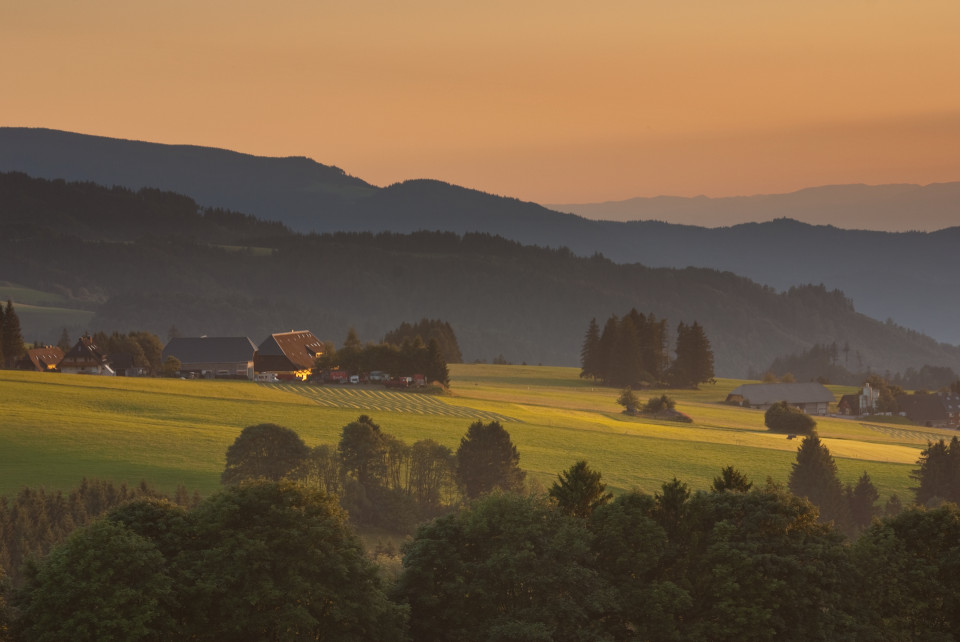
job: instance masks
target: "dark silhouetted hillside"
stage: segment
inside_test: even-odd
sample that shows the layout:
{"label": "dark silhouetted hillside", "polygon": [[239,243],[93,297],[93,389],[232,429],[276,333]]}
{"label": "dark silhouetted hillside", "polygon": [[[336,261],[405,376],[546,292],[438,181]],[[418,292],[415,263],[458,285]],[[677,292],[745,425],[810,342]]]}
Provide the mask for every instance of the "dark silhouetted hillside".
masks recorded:
{"label": "dark silhouetted hillside", "polygon": [[582,258],[567,250],[527,246],[488,234],[423,232],[411,234],[346,233],[302,235],[234,213],[198,210],[189,198],[149,190],[141,192],[37,179],[15,174],[0,177],[3,208],[0,220],[0,273],[6,281],[63,295],[97,313],[89,330],[148,330],[164,335],[173,324],[185,335],[249,335],[257,340],[280,329],[308,328],[325,339],[341,342],[349,327],[355,326],[362,340],[378,340],[401,322],[428,318],[443,319],[452,325],[466,361],[502,355],[514,362],[577,365],[583,335],[591,317],[603,318],[634,308],[669,320],[672,335],[678,321],[700,321],[714,346],[718,375],[740,375],[765,368],[776,356],[798,352],[818,343],[848,342],[869,368],[898,371],[927,364],[960,368],[960,349],[940,344],[926,336],[858,314],[844,294],[819,286],[795,287],[783,294],[734,274],[701,268],[669,269],[615,263],[600,256]]}
{"label": "dark silhouetted hillside", "polygon": [[[812,225],[781,217],[833,203],[831,212],[855,212],[868,223],[892,213],[904,221],[921,220],[928,206],[960,222],[960,207],[953,195],[955,183],[930,186],[830,187],[767,198],[770,221],[715,228],[670,224],[651,220],[635,222],[594,221],[549,210],[538,205],[429,180],[409,181],[379,189],[338,169],[303,158],[262,158],[216,149],[115,140],[48,130],[0,128],[0,170],[17,170],[41,177],[91,181],[135,189],[150,187],[186,194],[201,205],[247,212],[265,220],[280,221],[295,231],[387,231],[405,233],[421,230],[487,233],[538,246],[566,247],[581,257],[599,252],[617,263],[639,263],[654,267],[700,267],[730,271],[781,290],[810,282],[845,291],[860,311],[879,319],[887,319],[954,344],[960,343],[960,300],[952,294],[960,267],[960,227],[931,232],[894,233],[843,229],[828,225]],[[654,199],[645,215],[652,219],[668,219],[676,202]]]}

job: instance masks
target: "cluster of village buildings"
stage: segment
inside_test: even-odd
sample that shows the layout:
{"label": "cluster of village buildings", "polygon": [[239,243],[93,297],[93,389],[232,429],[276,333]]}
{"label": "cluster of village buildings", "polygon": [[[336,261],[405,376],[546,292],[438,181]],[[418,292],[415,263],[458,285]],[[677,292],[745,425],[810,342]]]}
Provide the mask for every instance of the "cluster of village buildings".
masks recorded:
{"label": "cluster of village buildings", "polygon": [[[180,363],[180,374],[187,377],[230,378],[266,381],[305,380],[311,375],[317,357],[323,354],[324,345],[311,331],[292,331],[272,334],[257,346],[247,337],[174,337],[163,349],[163,360],[174,356]],[[828,415],[832,404],[837,404],[837,414],[853,417],[878,414],[879,393],[866,382],[857,394],[842,396],[838,403],[834,394],[819,382],[801,383],[762,383],[741,385],[728,395],[726,402],[766,411],[775,402],[785,401],[811,415]],[[31,349],[19,363],[22,368],[69,373],[109,375],[142,375],[127,355],[107,355],[98,349],[91,337],[84,336],[66,354],[57,346]],[[901,395],[897,399],[901,414],[917,424],[932,427],[960,428],[960,395],[947,391],[925,394]],[[330,381],[347,382],[349,375],[344,372],[332,372],[328,377]]]}
{"label": "cluster of village buildings", "polygon": [[[770,383],[744,384],[733,390],[726,399],[727,403],[763,410],[780,401],[785,401],[811,415],[828,416],[831,404],[837,403],[837,415],[856,417],[879,414],[879,392],[866,382],[857,394],[845,395],[838,402],[834,394],[822,384],[815,382],[802,383]],[[950,392],[936,392],[927,394],[899,395],[896,400],[900,410],[899,414],[906,417],[916,424],[929,427],[960,428],[960,395]]]}
{"label": "cluster of village buildings", "polygon": [[[304,380],[311,374],[317,357],[323,354],[324,345],[311,331],[292,331],[272,334],[258,345],[247,337],[179,337],[170,340],[163,350],[162,361],[174,356],[180,363],[179,373],[188,378],[228,378],[271,381],[280,380]],[[129,354],[110,355],[99,349],[90,336],[84,336],[67,352],[56,346],[30,349],[18,364],[20,368],[76,374],[135,376],[143,374],[143,369],[135,366]]]}

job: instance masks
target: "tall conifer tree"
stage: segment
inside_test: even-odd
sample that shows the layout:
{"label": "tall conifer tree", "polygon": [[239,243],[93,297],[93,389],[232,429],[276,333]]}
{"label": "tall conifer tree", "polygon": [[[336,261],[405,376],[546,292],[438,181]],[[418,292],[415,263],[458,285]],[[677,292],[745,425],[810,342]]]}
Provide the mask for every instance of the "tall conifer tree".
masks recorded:
{"label": "tall conifer tree", "polygon": [[647,377],[642,358],[642,344],[640,334],[632,316],[626,314],[618,327],[614,367],[613,372],[613,385],[635,386]]}
{"label": "tall conifer tree", "polygon": [[73,345],[70,338],[67,328],[63,327],[60,337],[57,344],[65,353],[71,349]]}
{"label": "tall conifer tree", "polygon": [[943,439],[935,443],[929,443],[926,449],[922,451],[918,461],[919,469],[912,472],[911,476],[919,482],[919,486],[915,490],[917,504],[924,505],[934,499],[938,499],[960,503],[960,440],[954,436],[948,445]]}
{"label": "tall conifer tree", "polygon": [[645,374],[645,378],[649,379],[649,375],[651,368],[649,349],[649,345],[651,341],[651,335],[647,317],[633,308],[624,317],[625,322],[628,318],[632,323],[636,338],[636,354],[634,357],[638,363],[639,370]]}
{"label": "tall conifer tree", "polygon": [[427,365],[425,373],[429,381],[438,381],[445,385],[449,385],[449,370],[442,351],[439,342],[436,338],[430,338],[427,350]]}
{"label": "tall conifer tree", "polygon": [[788,487],[793,494],[806,498],[819,508],[821,520],[842,523],[845,519],[843,488],[838,477],[836,464],[828,449],[815,432],[804,438],[797,452],[797,457],[789,476]]}
{"label": "tall conifer tree", "polygon": [[24,353],[24,346],[19,319],[13,306],[12,301],[8,299],[2,320],[2,333],[0,333],[0,345],[2,345],[2,353],[7,367],[12,367],[13,363]]}
{"label": "tall conifer tree", "polygon": [[612,315],[607,321],[600,337],[598,353],[597,368],[599,378],[605,383],[609,384],[613,383],[613,374],[616,362],[619,327],[619,320],[616,315]]}
{"label": "tall conifer tree", "polygon": [[693,352],[695,356],[694,365],[694,384],[712,382],[715,376],[714,367],[714,356],[710,342],[702,326],[695,320],[690,329],[690,337],[693,344]]}
{"label": "tall conifer tree", "polygon": [[848,501],[850,512],[850,517],[854,530],[860,530],[870,525],[873,519],[877,514],[875,503],[879,497],[879,493],[872,483],[868,474],[865,470],[855,486],[848,485],[845,492]]}
{"label": "tall conifer tree", "polygon": [[519,466],[520,456],[508,433],[499,422],[494,421],[487,424],[477,421],[470,425],[456,452],[458,475],[468,497],[472,499],[498,488],[508,492],[522,492],[525,473]]}
{"label": "tall conifer tree", "polygon": [[596,318],[592,318],[588,327],[581,350],[581,378],[599,378],[599,373],[598,362],[600,343],[600,333]]}
{"label": "tall conifer tree", "polygon": [[694,321],[692,325],[687,325],[681,322],[677,328],[676,359],[671,368],[671,379],[673,384],[679,387],[696,387],[700,384],[712,381],[714,377],[714,359],[712,349],[702,327],[698,322]]}

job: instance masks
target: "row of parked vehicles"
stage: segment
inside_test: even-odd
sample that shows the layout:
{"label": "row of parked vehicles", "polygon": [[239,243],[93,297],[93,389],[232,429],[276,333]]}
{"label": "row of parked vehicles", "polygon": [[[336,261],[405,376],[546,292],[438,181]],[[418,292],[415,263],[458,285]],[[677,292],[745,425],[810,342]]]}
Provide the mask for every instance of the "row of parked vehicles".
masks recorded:
{"label": "row of parked vehicles", "polygon": [[350,373],[344,370],[326,370],[319,373],[315,373],[308,377],[308,381],[319,383],[352,384],[361,384],[378,383],[390,388],[422,387],[426,385],[426,376],[419,374],[409,376],[393,377],[388,373],[380,371],[374,371],[367,373]]}

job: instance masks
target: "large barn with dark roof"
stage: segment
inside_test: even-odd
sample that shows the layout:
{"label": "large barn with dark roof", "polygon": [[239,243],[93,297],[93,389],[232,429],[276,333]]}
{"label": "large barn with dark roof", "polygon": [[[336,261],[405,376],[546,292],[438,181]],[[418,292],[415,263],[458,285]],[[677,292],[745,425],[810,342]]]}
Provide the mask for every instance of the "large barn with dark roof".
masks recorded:
{"label": "large barn with dark roof", "polygon": [[811,415],[827,415],[829,404],[836,401],[834,394],[821,384],[814,382],[808,383],[774,383],[744,384],[731,391],[727,398],[728,402],[759,409],[766,410],[773,404],[781,401],[785,401]]}
{"label": "large barn with dark roof", "polygon": [[163,350],[163,361],[172,356],[179,360],[181,373],[191,373],[195,375],[209,377],[254,379],[254,356],[256,352],[256,345],[247,337],[205,337],[179,337],[170,340]]}

